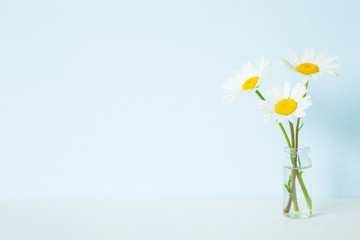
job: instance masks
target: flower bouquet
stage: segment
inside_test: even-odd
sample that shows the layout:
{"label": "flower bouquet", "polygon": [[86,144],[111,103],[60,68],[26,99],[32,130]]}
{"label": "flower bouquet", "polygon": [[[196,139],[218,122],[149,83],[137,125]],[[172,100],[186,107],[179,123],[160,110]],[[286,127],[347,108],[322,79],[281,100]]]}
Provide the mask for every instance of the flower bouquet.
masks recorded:
{"label": "flower bouquet", "polygon": [[[262,94],[259,89],[260,84],[269,68],[271,63],[268,59],[263,58],[254,63],[248,62],[243,64],[240,72],[234,70],[234,76],[226,80],[222,86],[228,94],[223,98],[232,104],[241,95],[252,92],[259,96],[258,107],[265,111],[264,120],[275,119],[286,140],[285,157],[283,163],[283,211],[284,215],[292,218],[307,218],[311,216],[312,212],[311,181],[311,161],[308,155],[309,147],[299,145],[299,132],[303,126],[302,118],[306,115],[306,109],[312,106],[311,97],[307,95],[309,84],[312,79],[318,79],[320,74],[338,75],[333,69],[340,67],[341,65],[335,62],[337,57],[326,53],[322,53],[315,55],[314,49],[305,49],[303,55],[299,55],[292,51],[288,50],[289,58],[280,58],[279,63],[285,66],[290,70],[298,74],[301,80],[292,87],[289,82],[275,85]],[[289,128],[287,132],[283,124],[288,122]]]}

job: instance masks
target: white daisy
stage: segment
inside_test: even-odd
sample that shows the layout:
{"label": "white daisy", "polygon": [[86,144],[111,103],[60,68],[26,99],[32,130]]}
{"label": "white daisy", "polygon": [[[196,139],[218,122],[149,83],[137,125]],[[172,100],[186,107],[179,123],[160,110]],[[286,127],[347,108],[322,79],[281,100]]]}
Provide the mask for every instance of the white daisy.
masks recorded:
{"label": "white daisy", "polygon": [[264,116],[264,120],[266,121],[274,117],[279,123],[286,119],[292,122],[297,118],[305,116],[306,114],[304,110],[313,104],[312,103],[309,96],[304,96],[307,91],[306,87],[303,84],[297,83],[290,92],[290,83],[286,81],[283,87],[279,84],[275,85],[271,88],[265,92],[265,94],[267,101],[260,100],[258,103],[258,107],[269,112]]}
{"label": "white daisy", "polygon": [[328,74],[338,76],[338,73],[332,70],[335,68],[341,67],[341,64],[334,63],[338,57],[336,56],[330,55],[327,53],[321,53],[315,56],[315,49],[304,49],[304,55],[300,56],[291,50],[288,50],[288,54],[291,58],[282,58],[279,60],[281,64],[287,67],[291,70],[300,74],[302,81],[304,84],[312,77],[318,80],[318,74]]}
{"label": "white daisy", "polygon": [[260,61],[255,61],[254,65],[252,62],[243,63],[241,71],[242,72],[234,71],[234,76],[227,79],[225,83],[222,86],[226,91],[228,93],[223,99],[228,101],[228,103],[232,103],[240,96],[248,92],[255,91],[258,87],[259,83],[263,80],[264,76],[268,69],[270,64],[270,61],[263,57]]}

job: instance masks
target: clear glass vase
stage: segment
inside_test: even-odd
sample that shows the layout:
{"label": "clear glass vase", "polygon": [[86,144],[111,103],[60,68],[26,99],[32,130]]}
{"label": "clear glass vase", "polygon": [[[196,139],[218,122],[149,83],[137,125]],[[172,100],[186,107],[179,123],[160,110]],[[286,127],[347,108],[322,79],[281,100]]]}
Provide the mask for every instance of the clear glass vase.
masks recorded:
{"label": "clear glass vase", "polygon": [[311,177],[311,170],[312,164],[311,160],[308,155],[310,148],[305,146],[302,146],[297,148],[285,148],[285,156],[283,162],[283,186],[282,184],[283,192],[283,214],[288,217],[293,218],[307,218],[311,217],[312,213],[312,204],[311,185],[312,181]]}

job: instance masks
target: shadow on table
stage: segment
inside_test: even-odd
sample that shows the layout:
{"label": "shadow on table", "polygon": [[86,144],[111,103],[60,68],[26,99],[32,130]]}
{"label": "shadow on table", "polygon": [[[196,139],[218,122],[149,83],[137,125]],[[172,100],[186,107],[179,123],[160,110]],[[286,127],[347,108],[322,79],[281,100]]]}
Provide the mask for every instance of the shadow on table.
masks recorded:
{"label": "shadow on table", "polygon": [[340,199],[333,199],[328,201],[324,200],[317,202],[315,202],[316,206],[316,210],[313,214],[312,217],[318,217],[336,214],[340,213],[353,212],[360,207],[359,201],[356,199],[345,199],[347,200],[344,204],[344,201]]}

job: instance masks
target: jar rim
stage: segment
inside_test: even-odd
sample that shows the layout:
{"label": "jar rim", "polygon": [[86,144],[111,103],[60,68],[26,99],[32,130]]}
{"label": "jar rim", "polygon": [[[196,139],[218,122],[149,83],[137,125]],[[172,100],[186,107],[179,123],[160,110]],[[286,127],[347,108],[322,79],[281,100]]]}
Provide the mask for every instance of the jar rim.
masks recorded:
{"label": "jar rim", "polygon": [[[297,150],[299,151],[303,151],[307,153],[310,151],[310,147],[305,145],[300,145]],[[290,148],[287,146],[286,145],[284,149],[286,152],[295,151],[296,151],[296,148]]]}

